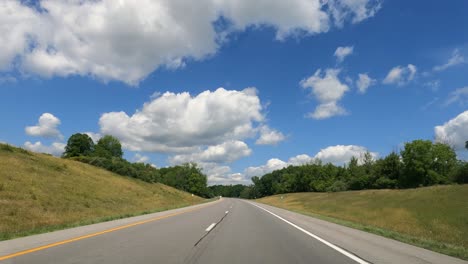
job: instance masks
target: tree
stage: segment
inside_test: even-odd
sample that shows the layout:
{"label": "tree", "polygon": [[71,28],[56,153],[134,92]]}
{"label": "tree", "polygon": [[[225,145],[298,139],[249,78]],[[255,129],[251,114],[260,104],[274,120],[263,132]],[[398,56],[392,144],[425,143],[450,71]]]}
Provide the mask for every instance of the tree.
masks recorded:
{"label": "tree", "polygon": [[95,149],[94,143],[91,138],[87,135],[85,134],[77,133],[75,134],[74,134],[68,139],[63,156],[67,158],[71,157],[84,156],[90,156],[94,151],[94,147]]}
{"label": "tree", "polygon": [[431,141],[425,140],[416,140],[405,144],[405,148],[401,153],[404,165],[404,171],[402,179],[399,184],[403,187],[416,187],[420,185],[427,186],[435,184],[446,183],[450,180],[448,177],[456,165],[456,155],[452,148],[446,144],[438,143],[433,144]]}
{"label": "tree", "polygon": [[97,143],[95,149],[95,155],[101,157],[110,158],[114,157],[118,158],[122,158],[123,154],[123,153],[120,141],[116,138],[110,135],[104,135]]}
{"label": "tree", "polygon": [[457,165],[457,161],[456,154],[452,148],[448,145],[440,143],[434,143],[432,150],[432,160],[431,169],[438,173],[443,179],[439,179],[443,181],[448,181],[448,175],[455,169]]}

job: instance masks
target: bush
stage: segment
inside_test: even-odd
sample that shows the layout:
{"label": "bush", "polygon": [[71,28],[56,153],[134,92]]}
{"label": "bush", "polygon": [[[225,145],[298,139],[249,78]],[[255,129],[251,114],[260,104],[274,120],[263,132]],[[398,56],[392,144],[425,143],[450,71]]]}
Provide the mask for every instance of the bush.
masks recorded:
{"label": "bush", "polygon": [[327,192],[335,192],[346,191],[348,189],[348,185],[343,181],[340,180],[336,181],[331,185],[331,186],[327,188]]}

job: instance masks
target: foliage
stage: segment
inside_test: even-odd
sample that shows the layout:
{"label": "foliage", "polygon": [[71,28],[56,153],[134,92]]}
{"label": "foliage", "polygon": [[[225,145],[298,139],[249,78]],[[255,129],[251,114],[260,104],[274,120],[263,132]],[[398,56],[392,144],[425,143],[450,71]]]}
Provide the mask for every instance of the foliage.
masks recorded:
{"label": "foliage", "polygon": [[[365,154],[359,159],[353,156],[347,166],[338,166],[331,164],[323,164],[319,162],[300,166],[291,166],[260,176],[252,177],[253,186],[245,186],[241,192],[243,197],[248,198],[260,197],[283,193],[304,192],[336,192],[348,190],[381,189],[408,188],[453,183],[468,183],[468,163],[463,161],[457,161],[455,151],[449,145],[422,140],[416,140],[405,144],[400,156],[395,151],[385,157],[375,160],[369,152]],[[256,192],[251,194],[248,192]]]}
{"label": "foliage", "polygon": [[207,187],[207,177],[201,171],[197,165],[193,163],[158,169],[149,164],[139,163],[132,163],[122,158],[122,149],[121,144],[118,139],[112,136],[108,135],[103,136],[95,146],[90,138],[85,134],[74,134],[69,140],[64,157],[69,158],[85,163],[100,167],[120,175],[131,177],[151,183],[162,183],[193,194],[198,196],[209,197],[213,195]]}
{"label": "foliage", "polygon": [[96,156],[110,158],[114,157],[118,158],[122,158],[123,154],[123,153],[120,141],[116,138],[112,136],[108,135],[106,135],[101,138],[98,141],[95,148],[95,153],[94,153]]}
{"label": "foliage", "polygon": [[68,139],[63,156],[67,158],[81,156],[87,156],[91,155],[94,151],[95,145],[94,147],[94,143],[92,140],[88,135],[79,133],[75,133],[77,134],[74,134]]}

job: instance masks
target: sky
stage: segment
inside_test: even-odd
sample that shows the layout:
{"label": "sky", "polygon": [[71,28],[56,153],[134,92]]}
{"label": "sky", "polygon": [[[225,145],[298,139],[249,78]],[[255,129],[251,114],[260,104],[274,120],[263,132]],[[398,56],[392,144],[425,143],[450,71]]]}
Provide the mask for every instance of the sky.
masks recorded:
{"label": "sky", "polygon": [[160,168],[195,161],[207,176],[209,184],[251,184],[250,179],[289,165],[301,165],[316,159],[343,166],[353,156],[359,157],[368,151],[376,158],[401,150],[406,142],[419,139],[448,143],[456,150],[459,159],[468,159],[464,146],[468,133],[468,1],[454,0],[448,5],[439,1],[317,0],[266,1],[228,0],[174,1],[166,0],[119,1],[53,0],[31,1],[0,0],[0,141],[35,151],[60,155],[68,138],[75,133],[86,133],[96,141],[104,134],[114,135],[122,142],[125,158],[134,162],[145,162]]}

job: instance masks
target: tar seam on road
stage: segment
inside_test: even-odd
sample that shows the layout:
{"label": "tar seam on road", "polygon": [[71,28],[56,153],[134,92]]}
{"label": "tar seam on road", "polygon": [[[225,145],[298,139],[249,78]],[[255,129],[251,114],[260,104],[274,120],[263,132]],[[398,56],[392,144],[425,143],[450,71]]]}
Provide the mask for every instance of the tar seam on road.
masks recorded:
{"label": "tar seam on road", "polygon": [[[0,261],[39,251],[42,250],[54,247],[61,245],[66,244],[85,239],[97,236],[116,231],[143,224],[167,218],[186,213],[195,211],[207,207],[213,204],[207,204],[209,205],[204,205],[191,209],[180,212],[170,214],[137,222],[113,228],[98,232],[69,239],[49,244],[21,251],[11,254],[0,256]],[[220,199],[214,203],[221,201]]]}
{"label": "tar seam on road", "polygon": [[315,235],[308,231],[291,222],[272,212],[262,207],[255,204],[248,202],[252,205],[265,211],[283,221],[287,223],[295,228],[312,237],[333,249],[346,256],[360,264],[372,264],[352,253],[347,251],[342,248],[335,245],[316,235]]}
{"label": "tar seam on road", "polygon": [[226,212],[223,216],[218,222],[214,223],[213,222],[214,226],[212,228],[208,230],[207,228],[206,232],[207,231],[194,245],[195,248],[210,232],[215,229],[228,214],[229,211],[226,211]]}

